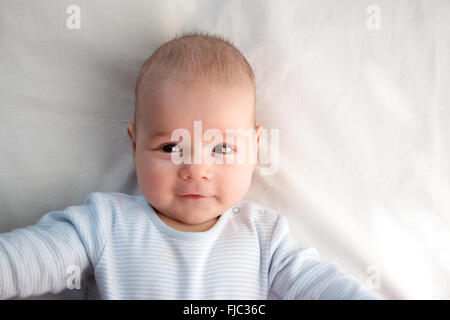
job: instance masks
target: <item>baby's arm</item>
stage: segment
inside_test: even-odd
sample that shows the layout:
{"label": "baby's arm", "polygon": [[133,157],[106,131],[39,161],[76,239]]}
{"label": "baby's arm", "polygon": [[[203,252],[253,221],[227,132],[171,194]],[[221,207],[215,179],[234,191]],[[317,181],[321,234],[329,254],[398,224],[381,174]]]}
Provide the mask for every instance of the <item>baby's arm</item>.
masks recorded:
{"label": "baby's arm", "polygon": [[277,299],[303,299],[340,300],[367,299],[380,299],[368,290],[352,276],[345,273],[339,266],[334,263],[321,261],[319,255],[315,249],[311,248],[301,249],[297,242],[289,233],[289,229],[287,223],[286,218],[280,217],[277,222],[272,238],[270,252],[269,284],[270,288],[269,297]]}
{"label": "baby's arm", "polygon": [[67,288],[67,283],[72,275],[81,274],[89,267],[90,262],[95,263],[97,258],[103,247],[105,240],[103,224],[99,214],[101,210],[101,198],[94,192],[87,197],[84,205],[68,207],[61,211],[55,211],[47,213],[34,225],[0,234],[0,299],[6,299],[16,297],[20,298],[39,295],[46,293],[57,293]]}

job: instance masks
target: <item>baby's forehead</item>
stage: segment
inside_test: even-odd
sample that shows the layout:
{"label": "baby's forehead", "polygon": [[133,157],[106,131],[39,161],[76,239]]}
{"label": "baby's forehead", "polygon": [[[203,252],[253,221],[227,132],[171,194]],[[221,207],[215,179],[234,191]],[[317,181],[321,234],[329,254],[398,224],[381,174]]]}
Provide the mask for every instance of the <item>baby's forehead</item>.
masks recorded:
{"label": "baby's forehead", "polygon": [[142,87],[139,89],[147,94],[147,97],[154,96],[160,96],[165,93],[170,95],[175,92],[194,93],[205,93],[215,89],[216,92],[223,91],[229,91],[231,90],[242,95],[254,95],[256,90],[255,86],[249,81],[245,81],[245,79],[237,80],[233,82],[222,81],[222,79],[214,79],[188,74],[175,75],[158,78],[154,77],[147,80],[148,81],[143,81]]}
{"label": "baby's forehead", "polygon": [[173,114],[169,112],[155,112],[147,117],[143,118],[140,123],[143,127],[147,138],[152,139],[165,137],[170,138],[172,134],[178,133],[189,132],[190,136],[196,135],[201,136],[206,135],[206,137],[220,135],[225,136],[227,133],[232,134],[239,132],[244,132],[250,129],[254,129],[254,122],[249,111],[246,115],[242,112],[232,112],[228,111],[214,112],[204,115],[200,112],[194,113],[185,113]]}
{"label": "baby's forehead", "polygon": [[154,115],[169,113],[174,116],[180,113],[200,113],[206,117],[215,116],[219,117],[224,116],[223,111],[225,111],[229,114],[234,113],[240,113],[245,114],[247,110],[253,109],[255,102],[255,97],[254,90],[250,87],[231,86],[218,83],[211,83],[199,80],[191,81],[181,81],[167,80],[151,85],[147,88],[148,92],[143,97],[141,105]]}
{"label": "baby's forehead", "polygon": [[[140,112],[136,113],[136,120],[147,132],[170,132],[178,128],[194,131],[194,121],[201,121],[205,131],[209,128],[226,129],[245,129],[254,124],[255,102],[254,93],[251,88],[244,88],[217,83],[208,82],[201,79],[167,79],[148,84],[149,92],[143,95],[140,107]],[[147,84],[141,88],[147,88]]]}
{"label": "baby's forehead", "polygon": [[209,136],[218,134],[222,135],[239,133],[243,133],[254,128],[250,121],[244,122],[236,122],[235,124],[227,125],[224,123],[219,123],[215,122],[211,123],[210,119],[206,121],[202,119],[198,119],[191,122],[186,121],[181,123],[170,123],[164,124],[154,121],[149,121],[142,123],[148,138],[158,138],[171,136],[173,133],[187,131],[192,135],[205,135]]}

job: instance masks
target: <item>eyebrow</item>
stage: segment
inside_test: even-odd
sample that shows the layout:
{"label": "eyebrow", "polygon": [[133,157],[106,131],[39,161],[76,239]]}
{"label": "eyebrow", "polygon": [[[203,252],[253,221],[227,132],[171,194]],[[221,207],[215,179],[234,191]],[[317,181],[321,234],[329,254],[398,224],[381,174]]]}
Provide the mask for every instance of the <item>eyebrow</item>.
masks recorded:
{"label": "eyebrow", "polygon": [[167,136],[171,133],[161,131],[157,131],[157,132],[152,133],[154,134],[149,135],[149,138],[155,138]]}
{"label": "eyebrow", "polygon": [[167,132],[160,131],[156,132],[149,136],[152,137],[157,137],[166,136],[170,133]]}
{"label": "eyebrow", "polygon": [[[172,132],[159,131],[155,131],[154,133],[148,135],[148,138],[151,139],[163,138],[164,137],[171,136]],[[220,129],[222,136],[226,136],[226,130],[222,130]]]}

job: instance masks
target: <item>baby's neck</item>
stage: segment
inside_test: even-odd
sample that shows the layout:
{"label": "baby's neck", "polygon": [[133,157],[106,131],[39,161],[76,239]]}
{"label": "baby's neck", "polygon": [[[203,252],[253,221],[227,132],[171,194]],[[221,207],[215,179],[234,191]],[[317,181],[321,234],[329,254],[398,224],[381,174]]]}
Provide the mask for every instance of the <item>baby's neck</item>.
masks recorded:
{"label": "baby's neck", "polygon": [[171,218],[155,210],[156,213],[161,220],[168,226],[176,230],[186,232],[203,232],[208,230],[213,227],[216,223],[220,217],[216,217],[212,219],[199,224],[192,225],[183,223],[177,220]]}

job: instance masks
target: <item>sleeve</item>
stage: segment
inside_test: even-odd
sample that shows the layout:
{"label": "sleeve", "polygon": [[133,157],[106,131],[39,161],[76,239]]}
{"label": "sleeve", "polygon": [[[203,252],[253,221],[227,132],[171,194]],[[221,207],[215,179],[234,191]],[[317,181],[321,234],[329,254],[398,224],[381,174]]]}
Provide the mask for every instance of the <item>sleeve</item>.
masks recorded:
{"label": "sleeve", "polygon": [[74,275],[82,275],[91,264],[95,265],[103,249],[106,239],[105,216],[101,193],[91,193],[86,198],[83,205],[67,207],[66,209],[47,213],[34,225],[14,230],[7,233],[0,234],[0,299],[21,298],[49,293],[58,293],[67,288]]}
{"label": "sleeve", "polygon": [[319,255],[315,249],[311,248],[300,248],[296,240],[290,235],[286,217],[279,217],[273,232],[269,252],[270,256],[269,275],[269,292],[268,297],[273,299],[300,300],[355,300],[357,299],[378,300],[379,298],[368,290],[352,276],[348,275],[336,263],[321,261]]}

